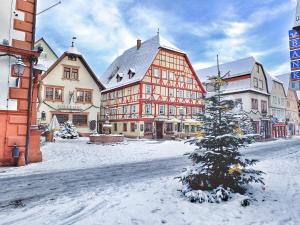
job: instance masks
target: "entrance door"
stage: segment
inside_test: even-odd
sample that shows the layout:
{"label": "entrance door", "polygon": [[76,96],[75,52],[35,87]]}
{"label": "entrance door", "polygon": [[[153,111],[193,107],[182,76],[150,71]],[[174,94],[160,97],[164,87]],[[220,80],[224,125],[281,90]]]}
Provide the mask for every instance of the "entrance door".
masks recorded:
{"label": "entrance door", "polygon": [[161,122],[157,121],[156,124],[156,138],[158,139],[162,139],[163,137],[163,122]]}

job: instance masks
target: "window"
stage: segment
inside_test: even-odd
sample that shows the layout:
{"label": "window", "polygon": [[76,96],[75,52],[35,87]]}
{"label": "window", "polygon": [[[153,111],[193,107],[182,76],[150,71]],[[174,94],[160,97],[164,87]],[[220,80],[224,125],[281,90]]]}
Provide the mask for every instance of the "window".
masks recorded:
{"label": "window", "polygon": [[114,131],[117,131],[117,123],[114,123]]}
{"label": "window", "polygon": [[174,72],[169,72],[169,80],[174,80]]}
{"label": "window", "polygon": [[145,133],[153,132],[152,131],[152,123],[145,123]]}
{"label": "window", "polygon": [[169,90],[169,95],[170,97],[174,97],[174,90],[175,89],[171,88]]}
{"label": "window", "polygon": [[189,107],[186,108],[187,115],[190,115],[191,113],[191,108]]}
{"label": "window", "polygon": [[190,98],[191,96],[190,97],[191,92],[190,91],[186,91],[186,98]]}
{"label": "window", "polygon": [[257,69],[257,73],[259,73],[260,66],[257,64],[256,65]]}
{"label": "window", "polygon": [[196,92],[192,92],[192,99],[194,100],[198,99],[197,98]]}
{"label": "window", "polygon": [[165,106],[163,105],[159,105],[159,115],[164,115],[165,113]]}
{"label": "window", "polygon": [[255,110],[258,110],[258,100],[257,99],[253,99],[252,97],[251,102],[251,108]]}
{"label": "window", "polygon": [[175,106],[170,105],[169,108],[169,115],[175,115]]}
{"label": "window", "polygon": [[63,87],[56,87],[46,86],[45,91],[45,99],[51,101],[63,101]]}
{"label": "window", "polygon": [[76,101],[80,103],[91,103],[92,101],[92,92],[91,90],[77,89],[76,92]]}
{"label": "window", "polygon": [[142,133],[144,129],[144,125],[142,124],[140,124],[140,130]]}
{"label": "window", "polygon": [[67,114],[53,114],[53,117],[55,115],[59,123],[59,124],[63,124],[63,123],[68,121],[69,119],[69,115]]}
{"label": "window", "polygon": [[136,113],[136,105],[131,105],[131,113],[134,113],[132,114]]}
{"label": "window", "polygon": [[263,90],[263,81],[261,80],[259,80],[259,89],[262,90]]}
{"label": "window", "polygon": [[162,70],[162,79],[167,79],[167,71],[166,70]]}
{"label": "window", "polygon": [[182,98],[184,97],[184,93],[183,90],[179,90],[179,97]]}
{"label": "window", "polygon": [[197,107],[192,107],[192,113],[193,115],[197,115]]}
{"label": "window", "polygon": [[79,71],[78,68],[64,67],[63,78],[66,79],[73,80],[77,80],[79,79],[78,72]]}
{"label": "window", "polygon": [[187,78],[187,82],[188,84],[192,84],[192,78]]}
{"label": "window", "polygon": [[145,104],[145,114],[147,115],[151,115],[152,113],[152,109],[151,104]]}
{"label": "window", "polygon": [[267,101],[263,101],[262,99],[261,104],[261,112],[263,113],[267,113]]}
{"label": "window", "polygon": [[166,123],[166,131],[168,132],[172,132],[173,130],[173,123]]}
{"label": "window", "polygon": [[77,57],[73,55],[68,55],[68,60],[72,61],[76,61],[77,59]]}
{"label": "window", "polygon": [[243,109],[243,105],[242,98],[239,98],[235,100],[235,107],[237,107],[239,109]]}
{"label": "window", "polygon": [[123,123],[123,131],[126,132],[127,132],[127,123]]}
{"label": "window", "polygon": [[256,78],[254,78],[253,81],[254,88],[258,88],[258,79]]}
{"label": "window", "polygon": [[179,65],[184,65],[184,61],[181,59],[179,59]]}
{"label": "window", "polygon": [[159,77],[159,69],[157,68],[153,68],[153,76],[155,77]]}
{"label": "window", "polygon": [[145,87],[146,91],[145,89],[146,94],[151,94],[151,85],[146,85]]}
{"label": "window", "polygon": [[88,120],[88,119],[87,115],[78,114],[74,114],[76,115],[73,115],[73,119],[72,121],[75,126],[87,126]]}
{"label": "window", "polygon": [[183,116],[184,115],[184,111],[183,107],[180,107],[178,111],[180,116],[181,114]]}
{"label": "window", "polygon": [[130,123],[130,128],[131,132],[135,132],[135,123]]}

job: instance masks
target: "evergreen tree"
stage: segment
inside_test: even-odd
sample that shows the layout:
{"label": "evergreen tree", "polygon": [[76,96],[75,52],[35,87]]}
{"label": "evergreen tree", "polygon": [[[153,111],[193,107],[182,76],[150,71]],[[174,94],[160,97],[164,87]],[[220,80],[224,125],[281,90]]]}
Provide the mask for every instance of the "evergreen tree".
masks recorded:
{"label": "evergreen tree", "polygon": [[68,121],[66,122],[64,122],[63,126],[59,131],[57,134],[57,136],[62,138],[65,139],[74,139],[79,137],[79,135],[77,131],[75,126],[71,123],[73,122]]}
{"label": "evergreen tree", "polygon": [[[233,111],[235,105],[232,100],[223,100],[219,91],[217,95],[212,96],[206,99],[206,108],[204,113],[199,118],[203,125],[203,137],[192,140],[191,143],[195,144],[198,148],[188,156],[193,162],[193,166],[186,169],[180,179],[184,186],[182,193],[192,201],[196,201],[203,202],[203,201],[218,202],[222,200],[227,200],[230,192],[246,193],[247,184],[254,182],[263,183],[261,176],[262,172],[248,167],[253,165],[258,161],[244,158],[239,151],[240,148],[245,146],[253,140],[253,136],[244,134],[239,131],[239,124]],[[219,75],[214,81],[220,85],[222,82]],[[205,193],[200,191],[207,191]]]}

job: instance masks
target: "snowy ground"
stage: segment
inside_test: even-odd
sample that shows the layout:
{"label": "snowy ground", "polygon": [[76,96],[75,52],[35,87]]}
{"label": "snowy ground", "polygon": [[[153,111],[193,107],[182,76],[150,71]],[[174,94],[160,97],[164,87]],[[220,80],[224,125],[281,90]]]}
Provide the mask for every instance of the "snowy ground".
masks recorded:
{"label": "snowy ground", "polygon": [[[45,162],[24,168],[25,172],[18,168],[10,169],[1,175],[0,181],[1,185],[0,196],[0,224],[102,224],[106,225],[129,224],[151,225],[158,224],[186,225],[225,224],[265,224],[300,225],[300,139],[297,140],[282,140],[274,142],[253,144],[249,149],[243,150],[247,155],[261,160],[257,167],[265,172],[266,189],[264,190],[259,186],[255,186],[253,191],[257,200],[246,208],[240,206],[240,202],[243,196],[236,196],[228,202],[220,204],[193,204],[182,198],[177,190],[181,187],[174,177],[180,173],[180,169],[190,162],[180,155],[186,151],[190,151],[194,148],[181,142],[171,141],[160,142],[152,141],[129,141],[125,145],[107,146],[99,146],[85,145],[83,140],[72,143],[58,143],[47,145],[43,148]],[[1,204],[7,200],[14,200],[21,199],[22,193],[29,197],[20,203],[13,201],[8,205]],[[70,151],[79,157],[69,156]],[[90,153],[96,153],[94,160]],[[78,151],[85,151],[80,155]],[[34,175],[27,175],[33,171]],[[54,155],[54,159],[49,159]]]}

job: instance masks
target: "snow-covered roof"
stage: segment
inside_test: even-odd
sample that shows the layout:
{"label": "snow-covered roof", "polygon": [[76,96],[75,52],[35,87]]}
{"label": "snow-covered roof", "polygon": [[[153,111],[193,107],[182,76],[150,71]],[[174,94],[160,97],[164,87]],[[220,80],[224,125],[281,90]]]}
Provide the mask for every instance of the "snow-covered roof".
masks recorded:
{"label": "snow-covered roof", "polygon": [[[185,54],[185,52],[181,50],[168,41],[161,37],[158,33],[157,35],[141,43],[141,45],[138,49],[136,45],[127,50],[120,56],[115,59],[100,78],[107,90],[119,87],[140,81],[144,76],[155,58],[160,48],[167,49]],[[115,75],[122,73],[125,75],[122,80],[118,82]],[[136,72],[131,78],[127,75],[129,70]]]}
{"label": "snow-covered roof", "polygon": [[81,55],[81,54],[76,47],[72,46],[68,48],[70,49],[67,50],[67,53],[76,54],[77,55]]}
{"label": "snow-covered roof", "polygon": [[273,76],[270,74],[266,72],[265,74],[267,79],[268,86],[270,93],[271,93],[273,86],[274,82],[276,82],[282,84],[284,89],[285,94],[287,95],[288,92],[287,91],[289,90],[285,89],[284,84],[279,78],[278,80],[278,77]]}
{"label": "snow-covered roof", "polygon": [[227,93],[236,92],[247,90],[251,88],[251,85],[249,80],[247,79],[243,79],[245,80],[239,80],[227,82],[226,84],[221,87],[221,90],[223,94]]}
{"label": "snow-covered roof", "polygon": [[276,76],[277,80],[278,79],[283,83],[284,89],[287,95],[289,89],[290,79],[290,73],[285,73],[287,74],[284,74]]}
{"label": "snow-covered roof", "polygon": [[[248,57],[242,59],[226,63],[220,65],[221,76],[223,76],[227,73],[229,72],[229,76],[227,77],[232,77],[249,74],[251,73],[256,62],[255,58],[253,57]],[[197,73],[200,79],[204,81],[206,81],[209,76],[215,76],[219,73],[218,72],[217,66],[214,66],[198,70]]]}

